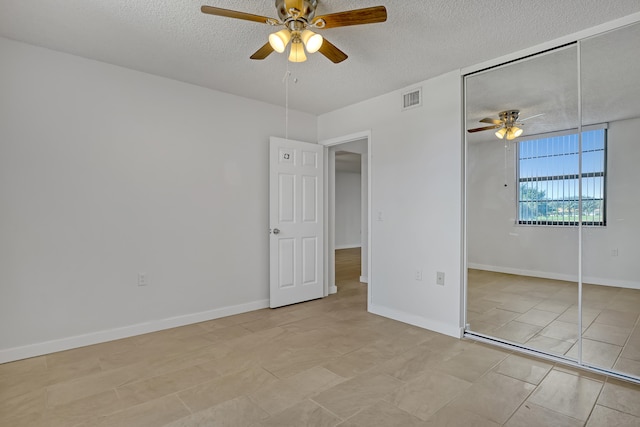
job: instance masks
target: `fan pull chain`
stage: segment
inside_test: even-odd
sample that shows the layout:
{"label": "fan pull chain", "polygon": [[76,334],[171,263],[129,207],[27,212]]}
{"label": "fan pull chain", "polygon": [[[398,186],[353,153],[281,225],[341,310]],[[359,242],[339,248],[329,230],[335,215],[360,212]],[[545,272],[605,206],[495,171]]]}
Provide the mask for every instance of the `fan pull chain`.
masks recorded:
{"label": "fan pull chain", "polygon": [[[289,62],[290,61],[286,60],[286,71],[284,76],[282,80],[283,84],[285,84],[285,139],[288,139],[289,117],[289,83],[291,75],[291,71],[289,69]],[[297,77],[294,77],[293,81],[295,85],[298,81]]]}
{"label": "fan pull chain", "polygon": [[508,187],[507,180],[507,160],[508,142],[505,142],[504,149],[504,187]]}
{"label": "fan pull chain", "polygon": [[286,60],[286,70],[285,75],[283,78],[283,82],[285,85],[285,139],[288,139],[288,133],[289,111],[289,78],[291,74],[289,67],[289,62],[290,61]]}

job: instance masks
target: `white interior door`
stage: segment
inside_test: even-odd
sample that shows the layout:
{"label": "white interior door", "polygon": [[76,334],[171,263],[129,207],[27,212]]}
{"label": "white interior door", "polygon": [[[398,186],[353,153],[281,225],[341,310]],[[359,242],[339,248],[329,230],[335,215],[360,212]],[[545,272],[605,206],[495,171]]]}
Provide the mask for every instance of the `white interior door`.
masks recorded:
{"label": "white interior door", "polygon": [[323,146],[315,144],[270,137],[270,306],[273,308],[323,297],[324,293],[324,243],[323,239],[324,216],[324,183]]}

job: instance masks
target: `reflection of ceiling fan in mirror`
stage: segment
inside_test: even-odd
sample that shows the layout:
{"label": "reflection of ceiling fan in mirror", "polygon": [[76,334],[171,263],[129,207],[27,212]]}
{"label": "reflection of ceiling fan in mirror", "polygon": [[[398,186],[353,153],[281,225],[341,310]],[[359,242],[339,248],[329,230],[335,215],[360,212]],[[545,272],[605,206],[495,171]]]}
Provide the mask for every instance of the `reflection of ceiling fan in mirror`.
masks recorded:
{"label": "reflection of ceiling fan in mirror", "polygon": [[507,110],[499,113],[499,119],[487,118],[480,120],[481,123],[489,123],[493,125],[466,130],[470,133],[473,133],[488,130],[498,129],[494,134],[500,139],[506,138],[508,140],[512,140],[519,136],[523,133],[523,129],[517,126],[523,126],[523,122],[532,118],[541,116],[544,114],[539,114],[522,119],[519,121],[519,110]]}
{"label": "reflection of ceiling fan in mirror", "polygon": [[310,54],[318,51],[334,63],[338,63],[347,59],[347,55],[320,35],[311,31],[347,26],[384,22],[387,18],[386,7],[379,6],[353,10],[318,16],[315,16],[318,0],[275,0],[275,5],[280,19],[272,18],[209,6],[201,6],[201,12],[208,14],[256,22],[284,28],[271,34],[268,42],[255,52],[250,58],[260,60],[265,58],[274,51],[282,53],[291,41],[290,53],[288,59],[292,62],[302,62],[306,60],[305,49]]}

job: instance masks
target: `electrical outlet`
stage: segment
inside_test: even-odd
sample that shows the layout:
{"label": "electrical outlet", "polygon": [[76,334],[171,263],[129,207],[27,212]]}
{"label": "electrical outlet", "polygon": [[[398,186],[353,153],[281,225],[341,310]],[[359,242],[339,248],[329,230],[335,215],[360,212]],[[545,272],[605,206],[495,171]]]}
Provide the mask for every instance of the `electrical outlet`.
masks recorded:
{"label": "electrical outlet", "polygon": [[421,269],[417,269],[415,272],[415,280],[420,281],[422,281],[422,271]]}
{"label": "electrical outlet", "polygon": [[445,273],[443,272],[437,272],[436,279],[436,284],[442,286],[444,286],[445,282]]}
{"label": "electrical outlet", "polygon": [[138,286],[146,286],[149,284],[148,277],[146,273],[138,273]]}

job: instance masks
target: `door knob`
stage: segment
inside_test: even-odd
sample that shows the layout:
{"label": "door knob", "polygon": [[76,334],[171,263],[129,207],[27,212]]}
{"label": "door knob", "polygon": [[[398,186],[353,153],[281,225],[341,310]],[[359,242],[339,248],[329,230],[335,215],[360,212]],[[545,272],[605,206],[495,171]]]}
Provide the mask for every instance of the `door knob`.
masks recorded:
{"label": "door knob", "polygon": [[280,230],[278,228],[274,228],[273,230],[273,234],[277,234],[276,235],[280,233]]}

